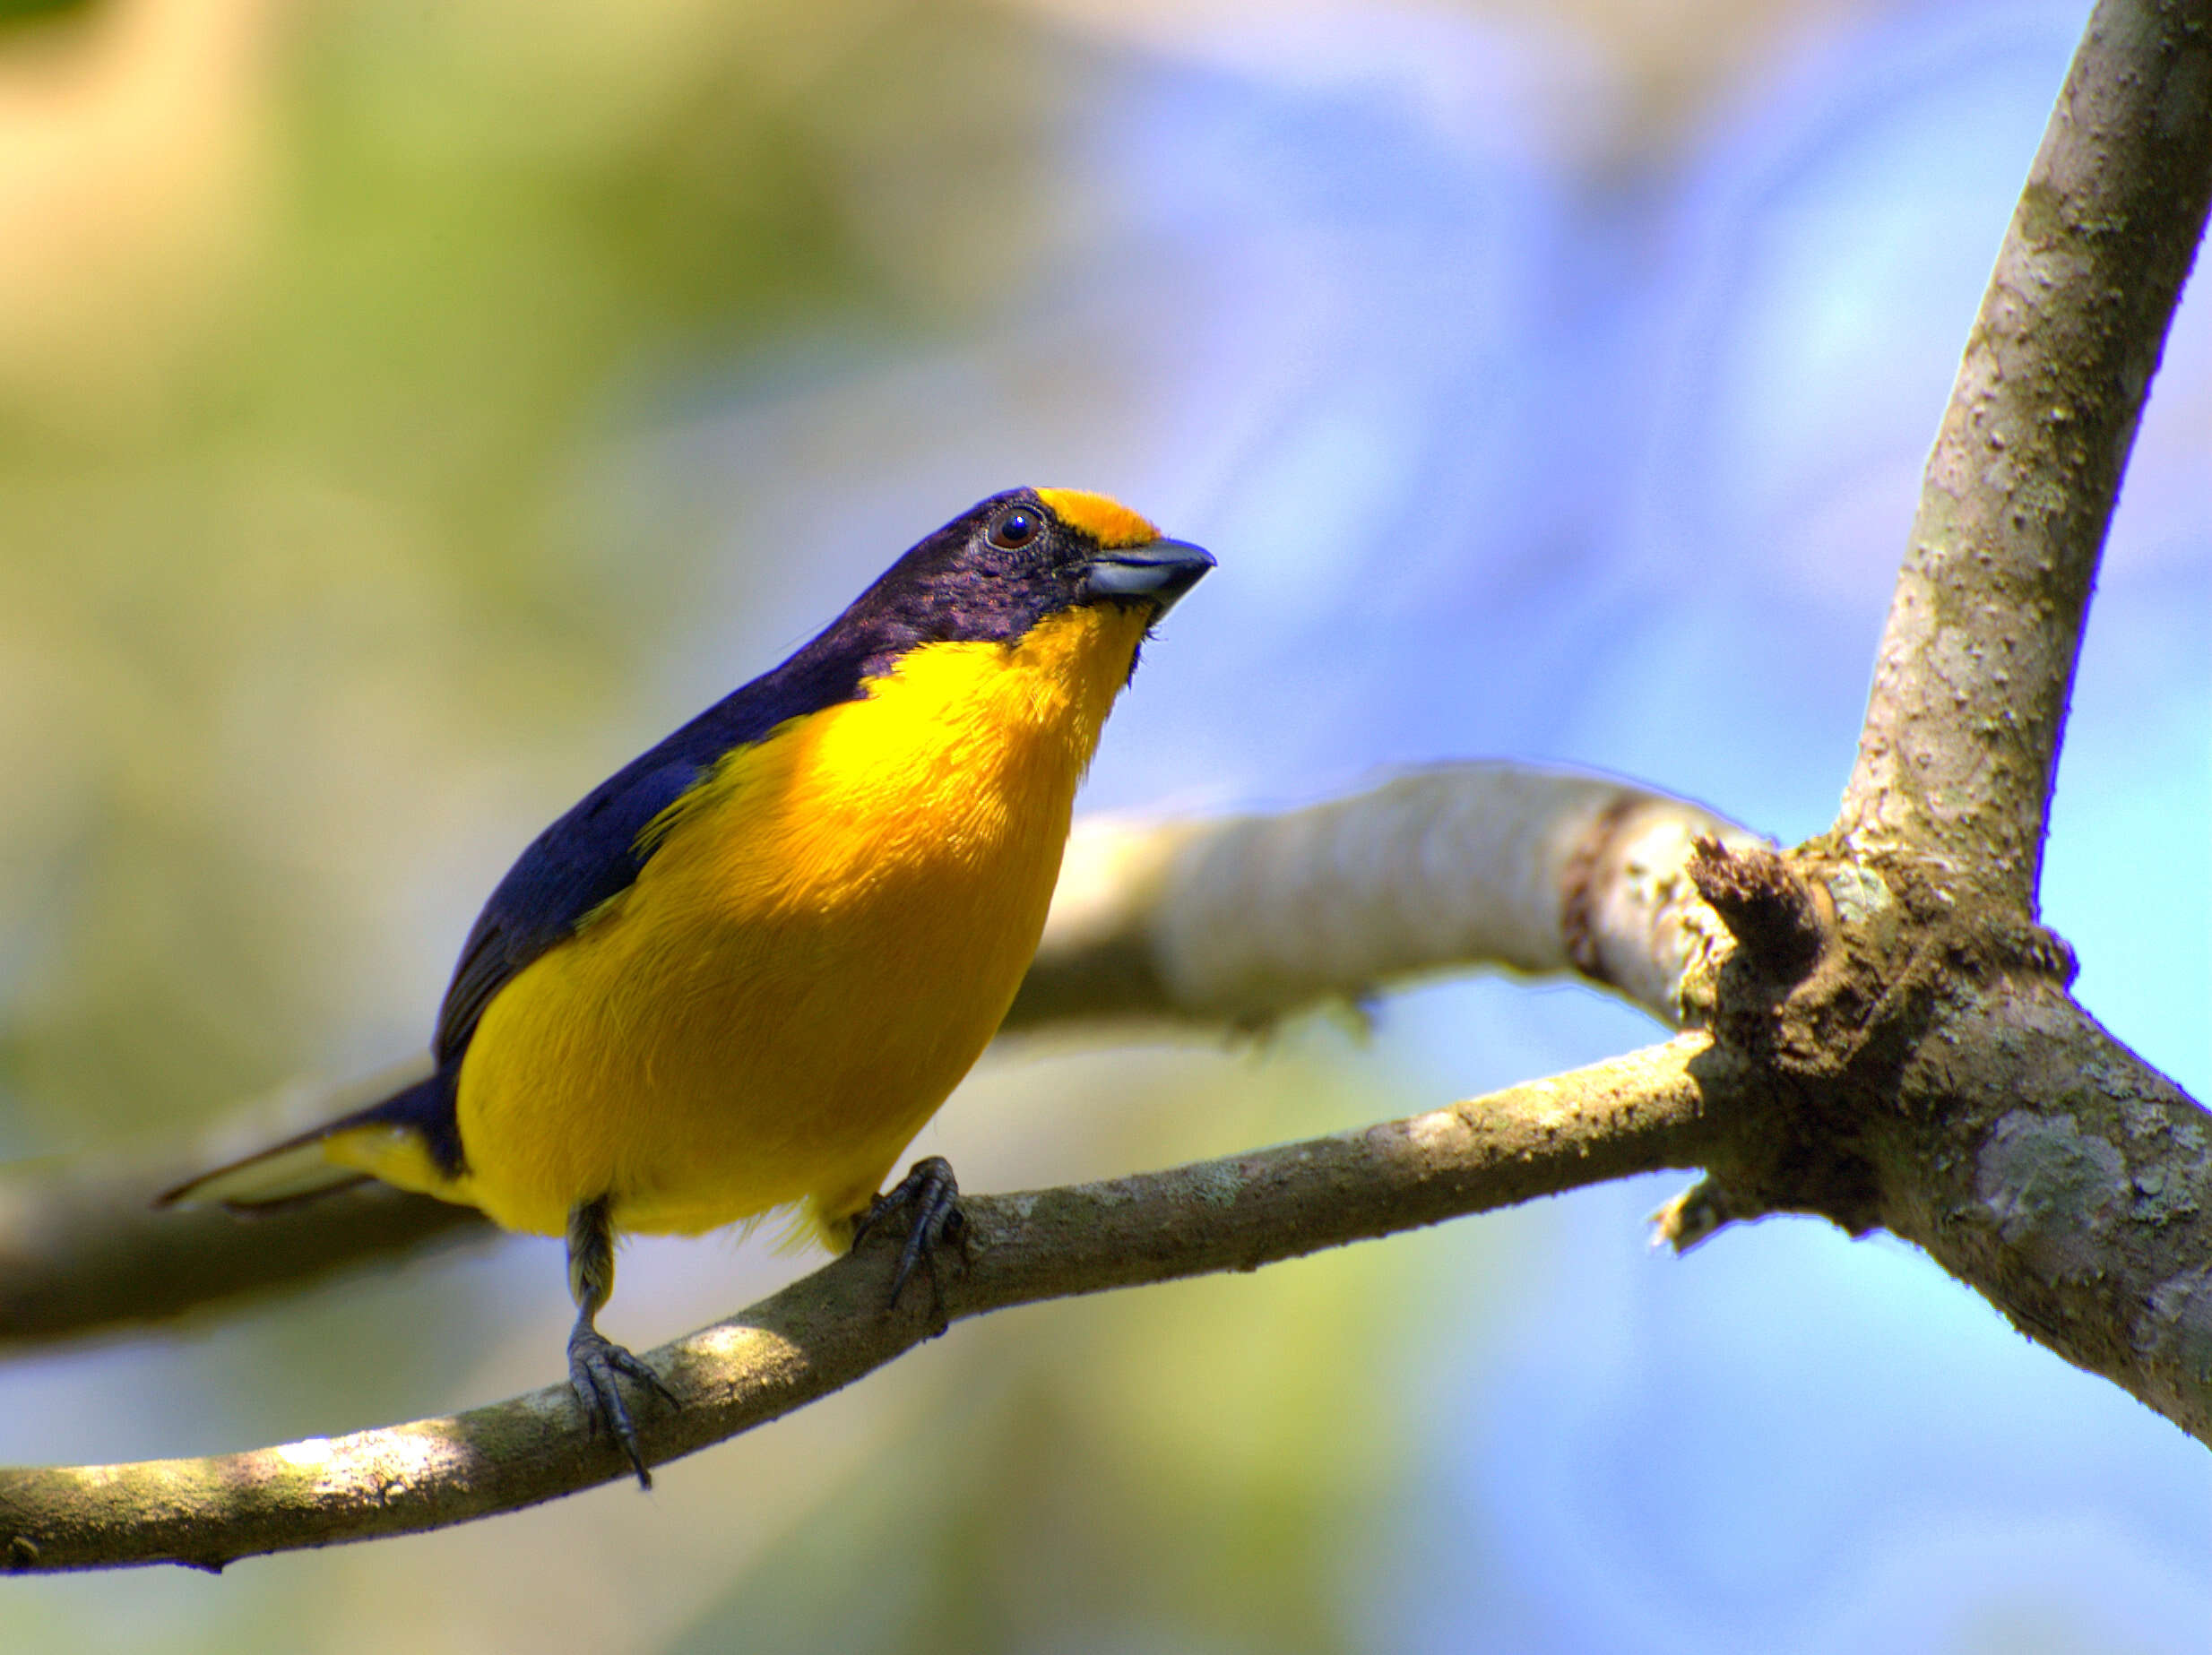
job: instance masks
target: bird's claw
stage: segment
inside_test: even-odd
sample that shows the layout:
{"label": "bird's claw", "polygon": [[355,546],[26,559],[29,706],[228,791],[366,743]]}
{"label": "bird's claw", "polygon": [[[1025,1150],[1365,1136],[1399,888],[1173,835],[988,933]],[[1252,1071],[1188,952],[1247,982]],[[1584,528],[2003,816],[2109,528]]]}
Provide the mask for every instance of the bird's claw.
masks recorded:
{"label": "bird's claw", "polygon": [[933,1155],[915,1162],[901,1183],[875,1199],[853,1226],[853,1246],[881,1220],[903,1208],[912,1211],[886,1310],[895,1311],[906,1286],[918,1268],[926,1267],[930,1285],[933,1332],[941,1335],[948,1325],[936,1259],[940,1244],[949,1243],[964,1250],[967,1238],[966,1220],[959,1206],[958,1183],[947,1160]]}
{"label": "bird's claw", "polygon": [[605,1429],[615,1440],[634,1470],[642,1489],[651,1490],[652,1478],[621,1381],[627,1379],[657,1395],[673,1409],[682,1403],[656,1372],[630,1350],[611,1341],[587,1324],[582,1323],[572,1332],[567,1347],[570,1383],[592,1433]]}

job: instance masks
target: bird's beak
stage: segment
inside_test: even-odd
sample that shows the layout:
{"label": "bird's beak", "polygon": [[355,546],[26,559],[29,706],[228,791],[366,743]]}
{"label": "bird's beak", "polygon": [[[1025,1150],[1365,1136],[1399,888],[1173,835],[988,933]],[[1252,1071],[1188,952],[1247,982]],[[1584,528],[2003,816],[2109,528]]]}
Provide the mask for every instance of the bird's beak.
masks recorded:
{"label": "bird's beak", "polygon": [[1141,545],[1101,551],[1091,561],[1084,576],[1086,597],[1151,600],[1162,616],[1217,563],[1212,555],[1195,545],[1161,538]]}

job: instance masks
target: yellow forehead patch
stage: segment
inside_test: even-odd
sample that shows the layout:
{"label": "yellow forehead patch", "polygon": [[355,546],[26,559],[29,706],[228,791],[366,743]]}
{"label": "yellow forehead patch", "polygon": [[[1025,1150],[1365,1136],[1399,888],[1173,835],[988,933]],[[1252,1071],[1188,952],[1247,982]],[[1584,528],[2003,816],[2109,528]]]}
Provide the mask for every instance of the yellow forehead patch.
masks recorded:
{"label": "yellow forehead patch", "polygon": [[1110,549],[1146,544],[1160,538],[1158,530],[1147,520],[1106,496],[1081,490],[1057,488],[1039,488],[1034,491],[1050,510],[1066,524],[1095,539],[1102,548]]}

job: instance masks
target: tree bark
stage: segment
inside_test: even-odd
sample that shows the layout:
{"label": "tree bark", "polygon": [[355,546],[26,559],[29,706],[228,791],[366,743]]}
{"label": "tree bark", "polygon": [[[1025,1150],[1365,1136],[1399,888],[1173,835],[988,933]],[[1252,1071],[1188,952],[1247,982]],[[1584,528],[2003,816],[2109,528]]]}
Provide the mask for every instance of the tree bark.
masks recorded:
{"label": "tree bark", "polygon": [[2203,233],[2212,175],[2212,10],[2199,0],[2104,0],[2091,15],[1995,264],[1931,458],[1876,668],[1856,768],[1846,790],[1838,830],[1868,853],[1898,848],[2030,912],[2035,900],[2049,800],[2084,620],[2113,508],[2172,315]]}
{"label": "tree bark", "polygon": [[[925,1281],[910,1288],[903,1308],[885,1313],[898,1244],[893,1237],[835,1262],[739,1315],[645,1354],[683,1406],[640,1408],[644,1448],[654,1463],[694,1452],[823,1397],[894,1358],[952,1320],[1030,1302],[1269,1263],[1609,1177],[1698,1162],[1729,1077],[1708,1064],[1707,1042],[1693,1036],[1447,1109],[1346,1134],[1107,1183],[963,1202],[971,1243],[966,1264],[945,1263],[934,1307]],[[213,1570],[241,1556],[424,1530],[520,1508],[631,1474],[619,1450],[587,1430],[566,1383],[457,1416],[228,1455],[128,1465],[0,1470],[0,1562],[20,1573],[173,1562]]]}

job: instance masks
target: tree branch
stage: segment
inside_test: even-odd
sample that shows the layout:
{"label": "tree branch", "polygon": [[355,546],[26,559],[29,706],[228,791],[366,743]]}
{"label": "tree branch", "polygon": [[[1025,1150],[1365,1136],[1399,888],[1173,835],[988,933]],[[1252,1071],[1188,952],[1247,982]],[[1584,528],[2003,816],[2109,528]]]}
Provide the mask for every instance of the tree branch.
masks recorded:
{"label": "tree branch", "polygon": [[1705,1182],[1662,1213],[1662,1236],[1686,1248],[1724,1224],[1775,1211],[1817,1212],[1858,1236],[1879,1226],[1917,1244],[2038,1341],[2078,1366],[2108,1377],[2209,1445],[2212,1429],[2212,1118],[2178,1087],[2105,1032],[2065,994],[2070,963],[2052,939],[2025,921],[2000,924],[1991,909],[1956,911],[1815,845],[1793,854],[1797,872],[1827,892],[1839,920],[1820,961],[1802,980],[1778,981],[1747,948],[1722,970],[1713,1040],[1758,1104],[1743,1129],[1717,1133]]}
{"label": "tree branch", "polygon": [[1888,1108],[1862,1117],[1855,1139],[1876,1169],[1883,1194],[1879,1220],[1995,1304],[2023,1332],[2076,1365],[2109,1379],[2212,1446],[2212,1123],[2201,1107],[2095,1023],[2044,972],[1996,971],[1970,1000],[1946,996],[1929,1004],[1926,1031],[1905,1063]]}
{"label": "tree branch", "polygon": [[1573,972],[1619,992],[1670,1024],[1697,1021],[1701,1009],[1684,1001],[1724,938],[1684,873],[1693,842],[1702,835],[1748,847],[1757,837],[1695,804],[1620,781],[1502,762],[1425,768],[1356,796],[1281,814],[1145,825],[1086,823],[1072,842],[1042,945],[1007,1022],[1014,1030],[1048,1021],[1135,1015],[1250,1023],[1324,999],[1360,996],[1426,972],[1484,965],[1537,975]]}
{"label": "tree branch", "polygon": [[303,1283],[375,1256],[396,1257],[497,1234],[476,1211],[368,1185],[294,1208],[244,1219],[218,1207],[154,1210],[153,1196],[211,1162],[174,1151],[159,1163],[129,1160],[76,1168],[17,1168],[0,1185],[0,1341],[22,1346],[108,1328],[173,1318],[212,1301],[281,1286]]}
{"label": "tree branch", "polygon": [[[1273,817],[1084,825],[1072,843],[1043,945],[1008,1027],[1140,1018],[1247,1022],[1445,968],[1496,965],[1536,974],[1581,970],[1671,1021],[1698,1021],[1725,935],[1683,873],[1692,843],[1702,833],[1750,846],[1752,835],[1693,805],[1620,782],[1508,764],[1461,764],[1413,773],[1363,794]],[[362,1260],[493,1236],[474,1211],[381,1188],[365,1188],[244,1221],[219,1210],[151,1211],[151,1195],[210,1166],[371,1100],[415,1074],[404,1068],[334,1090],[295,1092],[160,1155],[65,1170],[21,1170],[0,1187],[0,1343],[22,1344],[174,1316],[210,1301],[310,1280]]]}
{"label": "tree branch", "polygon": [[1871,852],[1902,846],[1940,859],[1965,883],[2033,911],[2049,801],[2081,632],[2111,513],[2164,339],[2212,202],[2212,6],[2204,0],[2102,0],[2088,23],[1998,258],[1936,442],[1879,654],[1858,757],[1837,828]]}
{"label": "tree branch", "polygon": [[497,1234],[477,1211],[373,1184],[244,1219],[219,1207],[155,1209],[154,1196],[200,1172],[376,1100],[427,1073],[428,1056],[337,1087],[299,1084],[253,1102],[214,1127],[165,1149],[69,1164],[33,1163],[11,1168],[0,1180],[0,1344],[21,1345],[178,1316],[208,1303],[280,1285],[306,1282],[373,1257],[394,1257]]}
{"label": "tree branch", "polygon": [[[1439,1111],[1345,1134],[1110,1182],[963,1202],[972,1244],[965,1269],[947,1262],[942,1285],[945,1313],[959,1320],[1026,1303],[1263,1264],[1646,1170],[1698,1164],[1729,1096],[1727,1065],[1711,1064],[1703,1036],[1685,1035],[1665,1044]],[[626,1461],[605,1439],[590,1435],[565,1384],[458,1416],[236,1454],[130,1465],[0,1470],[0,1560],[21,1573],[170,1562],[212,1569],[241,1556],[434,1529],[523,1507],[628,1475]],[[925,1294],[914,1290],[901,1313],[884,1315],[894,1248],[876,1246],[821,1270],[738,1316],[648,1353],[684,1404],[643,1420],[644,1446],[656,1463],[689,1453],[776,1418],[856,1380],[930,1335]]]}
{"label": "tree branch", "polygon": [[[1687,1246],[1724,1223],[1776,1210],[1821,1212],[1856,1234],[1879,1225],[1917,1242],[2041,1343],[2120,1383],[2207,1443],[2212,1436],[2212,1226],[2208,1121],[2197,1103],[2113,1039],[2066,995],[2074,964],[2066,946],[2032,923],[2049,794],[2096,562],[2149,382],[2212,198],[2212,0],[2101,0],[2086,30],[1999,258],[1929,468],[1876,672],[1860,754],[1835,830],[1785,858],[1808,892],[1826,892],[1820,956],[1802,979],[1776,980],[1737,915],[1741,951],[1719,974],[1715,1047],[1774,1089],[1769,1133],[1732,1142],[1706,1180],[1663,1216],[1662,1233]],[[1724,856],[1705,873],[1715,893],[1760,883]]]}

